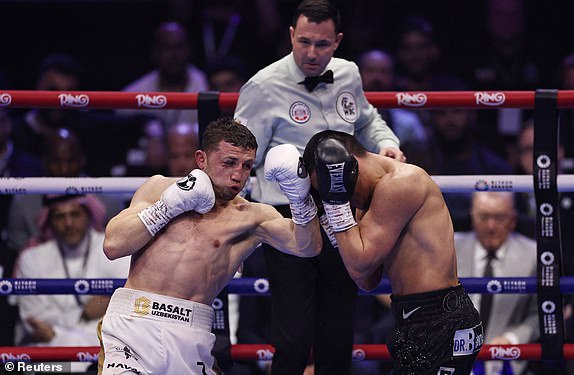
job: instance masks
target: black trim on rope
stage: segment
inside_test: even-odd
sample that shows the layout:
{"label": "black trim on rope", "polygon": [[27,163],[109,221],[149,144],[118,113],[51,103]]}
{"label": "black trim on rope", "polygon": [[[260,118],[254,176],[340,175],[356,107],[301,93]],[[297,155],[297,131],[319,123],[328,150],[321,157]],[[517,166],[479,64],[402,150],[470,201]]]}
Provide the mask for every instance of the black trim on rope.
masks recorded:
{"label": "black trim on rope", "polygon": [[536,233],[538,264],[537,269],[538,291],[538,311],[540,327],[540,338],[542,353],[542,360],[563,360],[564,328],[562,295],[560,291],[560,283],[562,256],[560,238],[559,209],[560,211],[557,187],[557,174],[558,124],[557,90],[536,90],[534,116],[534,133],[533,180],[537,211],[536,216]]}

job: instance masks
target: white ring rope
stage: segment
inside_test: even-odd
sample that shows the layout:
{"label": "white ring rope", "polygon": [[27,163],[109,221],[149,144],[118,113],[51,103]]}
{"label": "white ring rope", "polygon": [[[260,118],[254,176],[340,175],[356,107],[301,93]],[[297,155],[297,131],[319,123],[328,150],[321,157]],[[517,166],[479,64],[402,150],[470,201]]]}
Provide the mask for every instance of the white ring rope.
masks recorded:
{"label": "white ring rope", "polygon": [[[43,177],[28,177],[26,178],[0,178],[0,195],[5,194],[97,194],[104,193],[108,194],[129,193],[133,194],[138,187],[145,181],[148,177],[81,177],[65,178]],[[518,192],[530,192],[534,190],[532,175],[462,175],[450,176],[431,176],[443,192],[499,191]],[[557,175],[558,192],[569,192],[574,191],[574,175]]]}

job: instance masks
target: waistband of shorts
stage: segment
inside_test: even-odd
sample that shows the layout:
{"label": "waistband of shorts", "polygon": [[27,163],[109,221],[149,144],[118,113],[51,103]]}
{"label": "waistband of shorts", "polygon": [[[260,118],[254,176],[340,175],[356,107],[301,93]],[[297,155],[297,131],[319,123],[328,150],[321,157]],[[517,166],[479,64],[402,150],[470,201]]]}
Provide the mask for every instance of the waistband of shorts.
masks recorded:
{"label": "waistband of shorts", "polygon": [[417,318],[423,318],[433,314],[454,311],[460,307],[460,298],[467,295],[461,283],[456,286],[438,290],[400,296],[395,296],[391,295],[391,308],[394,316],[397,322],[409,319],[409,321],[418,320]]}
{"label": "waistband of shorts", "polygon": [[136,317],[171,323],[181,324],[206,331],[211,332],[214,320],[214,311],[212,307],[201,303],[169,296],[162,295],[145,291],[126,288],[119,288],[114,291],[112,296],[106,313],[114,313]]}

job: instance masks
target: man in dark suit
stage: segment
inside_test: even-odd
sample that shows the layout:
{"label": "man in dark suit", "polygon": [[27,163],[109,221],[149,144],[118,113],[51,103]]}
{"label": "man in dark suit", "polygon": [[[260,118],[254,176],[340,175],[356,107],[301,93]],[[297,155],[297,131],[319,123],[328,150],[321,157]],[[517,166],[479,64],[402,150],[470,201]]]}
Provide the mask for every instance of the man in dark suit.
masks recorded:
{"label": "man in dark suit", "polygon": [[[514,231],[516,224],[516,212],[514,206],[513,194],[508,192],[477,192],[472,195],[471,215],[473,231],[455,233],[455,244],[459,277],[484,277],[490,259],[491,277],[503,277],[536,276],[536,241]],[[535,342],[539,335],[536,296],[532,294],[482,295],[476,294],[471,296],[473,302],[481,314],[485,331],[485,343],[493,345],[522,344]],[[485,374],[498,374],[503,365],[501,361],[485,362]],[[515,374],[521,374],[527,364],[522,361],[513,361],[511,365]],[[491,299],[489,309],[484,304]]]}

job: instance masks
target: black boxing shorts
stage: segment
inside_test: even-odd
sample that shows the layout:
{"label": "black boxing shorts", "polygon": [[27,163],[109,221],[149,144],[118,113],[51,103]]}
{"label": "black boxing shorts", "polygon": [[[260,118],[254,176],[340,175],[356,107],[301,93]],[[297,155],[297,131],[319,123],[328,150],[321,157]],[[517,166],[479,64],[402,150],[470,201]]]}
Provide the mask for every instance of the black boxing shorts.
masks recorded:
{"label": "black boxing shorts", "polygon": [[464,288],[460,285],[436,291],[400,296],[391,296],[392,301],[391,306],[395,320],[395,326],[391,334],[389,342],[389,350],[394,361],[393,374],[430,374],[435,375],[470,374],[475,360],[482,346],[484,337],[482,325],[478,311],[474,307]]}

